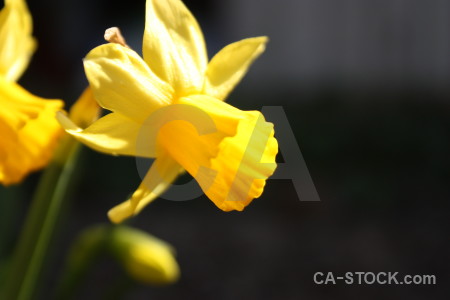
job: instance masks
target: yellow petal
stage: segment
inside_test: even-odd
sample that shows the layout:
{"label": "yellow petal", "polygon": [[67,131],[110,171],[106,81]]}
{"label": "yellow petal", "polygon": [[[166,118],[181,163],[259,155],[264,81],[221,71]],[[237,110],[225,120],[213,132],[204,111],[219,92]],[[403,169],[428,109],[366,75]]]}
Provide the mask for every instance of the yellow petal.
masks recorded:
{"label": "yellow petal", "polygon": [[45,166],[51,157],[57,141],[62,132],[60,127],[55,118],[56,112],[62,108],[63,102],[59,100],[46,100],[35,96],[29,93],[14,82],[7,82],[0,76],[0,130],[1,134],[0,145],[0,183],[7,185],[20,182],[26,175]]}
{"label": "yellow petal", "polygon": [[27,66],[32,55],[36,47],[36,43],[34,39],[31,35],[32,31],[32,20],[25,1],[21,0],[5,0],[5,6],[0,12],[0,75],[7,79],[9,81],[15,81],[20,77]]}
{"label": "yellow petal", "polygon": [[206,112],[215,122],[218,131],[210,134],[199,135],[198,130],[184,121],[173,121],[165,125],[160,131],[158,142],[179,164],[195,178],[207,196],[222,210],[241,210],[255,198],[259,197],[263,190],[265,181],[274,171],[276,167],[275,159],[278,149],[277,141],[274,137],[273,125],[265,121],[261,113],[254,111],[248,112],[242,111],[214,98],[201,95],[195,95],[179,99],[179,103],[196,107]]}
{"label": "yellow petal", "polygon": [[258,37],[256,38],[249,38],[230,44],[217,53],[208,64],[206,72],[206,79],[204,83],[203,93],[224,101],[227,96],[239,82],[246,73],[252,62],[264,51],[267,41],[267,37]]}
{"label": "yellow petal", "polygon": [[196,92],[200,92],[203,84],[204,76],[203,76],[207,63],[207,55],[203,35],[197,22],[191,13],[180,0],[148,0],[146,4],[146,20],[143,44],[143,51],[144,59],[153,71],[162,79],[174,87],[177,95],[184,95]]}
{"label": "yellow petal", "polygon": [[67,132],[92,149],[109,154],[116,155],[123,155],[149,157],[155,157],[155,152],[149,152],[142,147],[138,147],[137,140],[141,129],[141,125],[117,113],[111,113],[101,118],[85,129],[84,130],[79,127],[63,113],[59,111],[57,118],[61,125]]}
{"label": "yellow petal", "polygon": [[162,154],[156,159],[139,187],[133,194],[131,198],[113,208],[108,212],[108,216],[112,222],[119,223],[128,218],[138,213],[146,206],[162,194],[183,170],[177,162],[165,154]]}
{"label": "yellow petal", "polygon": [[101,109],[94,98],[91,87],[87,87],[81,95],[79,99],[75,102],[73,106],[71,107],[69,116],[72,121],[76,124],[81,127],[86,127],[90,125],[100,117]]}
{"label": "yellow petal", "polygon": [[173,89],[166,83],[160,80],[149,68],[136,52],[132,50],[117,44],[109,43],[95,48],[88,54],[84,61],[85,71],[95,98],[102,107],[121,114],[136,121],[142,121],[156,109],[160,107],[171,103],[173,94]]}

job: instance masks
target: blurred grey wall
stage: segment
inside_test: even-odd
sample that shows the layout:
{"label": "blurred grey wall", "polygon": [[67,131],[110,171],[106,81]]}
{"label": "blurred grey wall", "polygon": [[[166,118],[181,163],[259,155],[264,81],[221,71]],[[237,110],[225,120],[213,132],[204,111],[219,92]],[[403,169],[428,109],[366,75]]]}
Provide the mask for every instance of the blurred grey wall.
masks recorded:
{"label": "blurred grey wall", "polygon": [[[256,71],[250,75],[249,83],[271,82],[277,85],[320,84],[324,82],[353,86],[366,85],[379,85],[398,86],[421,85],[429,87],[442,87],[450,84],[450,1],[445,0],[278,0],[230,0],[217,2],[223,25],[228,31],[227,41],[231,41],[251,36],[268,35],[271,39],[266,52],[256,65]],[[270,88],[272,84],[263,84],[264,87]]]}

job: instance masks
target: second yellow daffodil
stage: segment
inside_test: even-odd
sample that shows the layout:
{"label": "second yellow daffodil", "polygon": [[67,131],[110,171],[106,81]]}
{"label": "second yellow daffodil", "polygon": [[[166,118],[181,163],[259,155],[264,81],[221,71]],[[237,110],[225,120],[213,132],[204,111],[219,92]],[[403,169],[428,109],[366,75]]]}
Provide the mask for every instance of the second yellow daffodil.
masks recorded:
{"label": "second yellow daffodil", "polygon": [[62,108],[63,102],[59,100],[48,100],[32,95],[20,86],[16,82],[27,66],[37,44],[31,34],[32,30],[32,19],[24,0],[5,0],[5,6],[0,12],[0,184],[8,185],[20,182],[29,172],[42,168],[47,164],[52,155],[57,139],[63,131],[61,129],[55,118],[55,113]]}
{"label": "second yellow daffodil", "polygon": [[[113,43],[106,44],[93,49],[84,60],[86,74],[96,99],[100,105],[111,112],[84,130],[62,114],[58,117],[66,131],[93,149],[110,154],[155,157],[155,161],[141,185],[129,200],[110,210],[109,217],[114,222],[119,222],[135,214],[165,191],[184,169],[195,178],[207,196],[223,211],[241,210],[253,200],[261,195],[267,178],[272,175],[276,167],[275,159],[278,149],[272,124],[265,121],[261,113],[256,111],[242,111],[224,102],[227,96],[246,73],[249,66],[264,50],[268,38],[262,37],[245,39],[226,46],[208,62],[204,38],[196,20],[180,0],[146,0],[146,19],[143,44],[143,60],[137,53],[125,46]],[[154,140],[154,146],[140,147],[149,141]]]}

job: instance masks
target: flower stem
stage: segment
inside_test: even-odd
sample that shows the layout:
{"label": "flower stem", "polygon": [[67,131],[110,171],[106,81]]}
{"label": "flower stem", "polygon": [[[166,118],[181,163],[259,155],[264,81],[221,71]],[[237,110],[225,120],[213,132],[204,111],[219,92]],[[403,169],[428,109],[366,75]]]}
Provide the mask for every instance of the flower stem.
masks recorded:
{"label": "flower stem", "polygon": [[8,280],[5,290],[4,299],[28,300],[35,294],[38,281],[43,270],[43,263],[46,258],[50,242],[52,240],[60,212],[69,187],[79,154],[80,144],[72,138],[68,136],[64,136],[52,161],[43,174],[33,199],[20,237],[17,246],[12,262]]}
{"label": "flower stem", "polygon": [[6,187],[0,186],[0,215],[1,213],[0,222],[0,291],[4,285],[5,281],[8,274],[9,257],[12,251],[11,247],[11,243],[13,240],[13,236],[15,236],[15,232],[11,229],[15,224],[20,205],[19,206],[20,194],[21,190],[14,186]]}

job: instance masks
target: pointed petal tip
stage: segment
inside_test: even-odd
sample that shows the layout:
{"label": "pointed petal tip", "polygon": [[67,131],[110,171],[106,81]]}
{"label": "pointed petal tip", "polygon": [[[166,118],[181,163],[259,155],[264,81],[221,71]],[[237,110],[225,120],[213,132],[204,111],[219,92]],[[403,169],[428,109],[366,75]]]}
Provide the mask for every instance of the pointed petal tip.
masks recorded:
{"label": "pointed petal tip", "polygon": [[213,57],[209,63],[205,74],[206,78],[203,88],[204,93],[224,101],[228,95],[241,80],[248,70],[251,65],[265,50],[268,37],[264,36],[257,37],[247,38],[228,45],[222,49]]}
{"label": "pointed petal tip", "polygon": [[248,39],[251,40],[256,44],[259,44],[258,50],[261,52],[263,52],[265,50],[266,46],[269,41],[269,37],[267,36],[261,36],[252,38]]}
{"label": "pointed petal tip", "polygon": [[270,39],[269,38],[268,36],[261,36],[253,38],[263,43],[268,43]]}
{"label": "pointed petal tip", "polygon": [[107,215],[110,221],[115,224],[119,224],[123,222],[125,220],[131,217],[133,214],[132,210],[127,200],[124,202],[114,207],[108,211]]}
{"label": "pointed petal tip", "polygon": [[176,161],[171,158],[166,154],[159,156],[155,161],[144,179],[138,188],[133,194],[130,199],[116,206],[109,210],[108,215],[110,221],[117,224],[122,222],[127,219],[136,215],[150,203],[156,199],[169,188],[172,182],[173,182],[180,172],[180,167]]}

